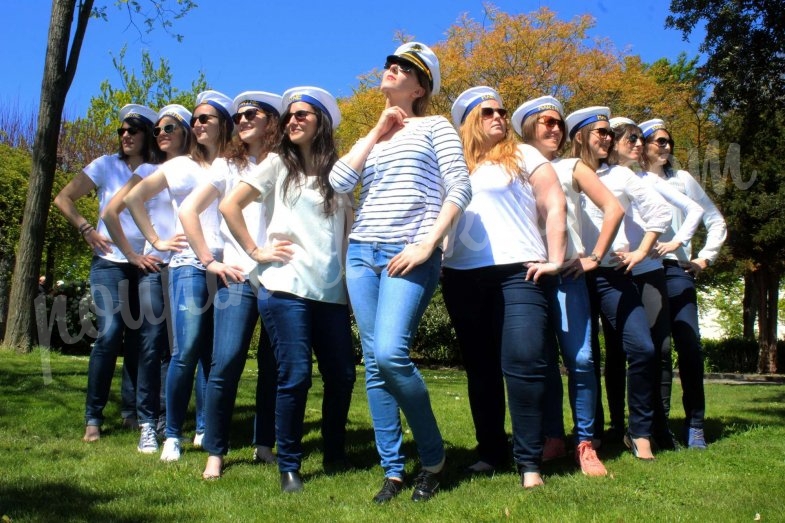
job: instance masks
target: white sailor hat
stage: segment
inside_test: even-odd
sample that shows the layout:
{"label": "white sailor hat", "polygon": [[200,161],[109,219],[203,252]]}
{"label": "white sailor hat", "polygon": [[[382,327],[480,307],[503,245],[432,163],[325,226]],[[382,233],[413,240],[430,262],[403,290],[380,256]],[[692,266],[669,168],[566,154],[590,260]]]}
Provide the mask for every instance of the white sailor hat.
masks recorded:
{"label": "white sailor hat", "polygon": [[637,125],[632,119],[625,117],[614,117],[609,120],[609,122],[611,129],[616,129],[624,125]]}
{"label": "white sailor hat", "polygon": [[562,104],[558,100],[552,96],[546,95],[525,102],[515,110],[511,118],[511,122],[514,129],[518,135],[522,135],[522,126],[524,121],[530,116],[548,110],[556,110],[563,119],[564,112]]}
{"label": "white sailor hat", "polygon": [[433,52],[427,45],[417,42],[408,42],[398,47],[393,54],[387,57],[388,61],[396,58],[400,58],[409,62],[423,72],[429,80],[431,89],[431,95],[437,95],[440,89],[440,69],[439,60]]}
{"label": "white sailor hat", "polygon": [[282,110],[282,96],[268,92],[258,91],[244,91],[236,96],[233,101],[232,108],[232,113],[235,114],[239,112],[240,108],[245,107],[254,107],[264,111],[273,113],[280,117]]}
{"label": "white sailor hat", "polygon": [[667,130],[665,123],[662,119],[652,119],[641,123],[639,126],[641,130],[644,139],[648,138],[652,134],[658,130]]}
{"label": "white sailor hat", "polygon": [[231,98],[220,92],[213,90],[208,90],[202,92],[197,95],[196,104],[197,107],[205,103],[210,105],[214,108],[231,123],[232,107],[233,102]]}
{"label": "white sailor hat", "polygon": [[609,121],[610,108],[602,106],[593,106],[578,110],[568,115],[565,120],[566,125],[569,138],[572,139],[578,130],[583,127],[590,124],[601,121]]}
{"label": "white sailor hat", "polygon": [[156,112],[148,107],[137,104],[127,104],[121,108],[118,115],[121,122],[129,118],[140,118],[151,126],[156,122]]}
{"label": "white sailor hat", "polygon": [[341,120],[341,115],[335,98],[327,91],[318,87],[308,86],[300,86],[289,89],[283,93],[283,105],[284,111],[290,105],[295,102],[306,102],[325,113],[332,124],[333,129],[337,127]]}
{"label": "white sailor hat", "polygon": [[501,108],[503,105],[502,99],[497,91],[487,86],[478,86],[466,90],[457,97],[452,106],[451,112],[452,120],[457,129],[461,126],[469,113],[483,102],[489,100],[496,100]]}
{"label": "white sailor hat", "polygon": [[156,122],[160,122],[161,119],[166,116],[172,117],[188,128],[190,128],[190,122],[193,114],[183,106],[178,104],[171,104],[165,106],[159,110]]}

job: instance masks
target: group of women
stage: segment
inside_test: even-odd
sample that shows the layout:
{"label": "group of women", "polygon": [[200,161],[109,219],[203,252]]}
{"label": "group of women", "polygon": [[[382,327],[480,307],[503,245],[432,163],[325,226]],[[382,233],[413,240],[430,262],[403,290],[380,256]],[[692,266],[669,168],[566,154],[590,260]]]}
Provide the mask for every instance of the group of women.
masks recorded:
{"label": "group of women", "polygon": [[[429,500],[439,490],[446,450],[424,379],[409,354],[421,318],[440,281],[467,374],[470,408],[476,431],[478,459],[466,473],[491,473],[514,460],[524,488],[542,485],[541,463],[566,454],[559,353],[567,371],[578,464],[585,475],[600,476],[608,473],[595,452],[604,440],[623,439],[638,459],[653,459],[653,449],[678,445],[668,423],[672,370],[670,343],[675,342],[684,391],[685,441],[689,447],[704,448],[703,362],[698,330],[694,277],[716,258],[726,232],[722,218],[693,177],[670,166],[674,143],[662,120],[611,119],[607,107],[588,107],[565,116],[561,103],[549,95],[525,102],[509,117],[499,93],[485,85],[466,90],[455,99],[449,119],[426,115],[430,98],[440,91],[439,60],[427,45],[410,41],[387,57],[379,86],[387,103],[375,127],[339,159],[333,133],[342,118],[334,96],[318,87],[294,87],[282,95],[250,90],[232,99],[212,90],[200,94],[193,112],[174,104],[156,112],[138,105],[121,109],[120,152],[93,161],[54,200],[95,252],[90,279],[100,333],[90,357],[84,440],[98,440],[116,358],[123,345],[138,356],[137,413],[141,428],[139,452],[158,452],[159,387],[165,382],[165,433],[161,461],[179,460],[184,421],[198,364],[204,379],[196,385],[204,412],[204,434],[196,440],[208,453],[203,478],[220,478],[239,381],[258,317],[263,325],[259,348],[254,461],[278,462],[283,492],[302,491],[303,425],[314,354],[324,385],[321,427],[325,470],[347,469],[346,426],[355,377],[349,304],[360,332],[368,403],[384,480],[373,501],[384,504],[405,489],[402,412],[412,432],[421,466],[411,484],[413,501]],[[611,425],[606,433],[601,405],[597,317],[602,319],[606,347],[605,374]],[[99,192],[100,220],[95,228],[79,214],[74,202],[95,188]],[[706,247],[693,259],[689,240],[702,219],[708,231]],[[512,419],[512,449],[504,427],[507,409]],[[171,344],[171,359],[163,381],[160,370]],[[569,139],[572,153],[558,157]],[[359,202],[350,196],[360,184]]]}

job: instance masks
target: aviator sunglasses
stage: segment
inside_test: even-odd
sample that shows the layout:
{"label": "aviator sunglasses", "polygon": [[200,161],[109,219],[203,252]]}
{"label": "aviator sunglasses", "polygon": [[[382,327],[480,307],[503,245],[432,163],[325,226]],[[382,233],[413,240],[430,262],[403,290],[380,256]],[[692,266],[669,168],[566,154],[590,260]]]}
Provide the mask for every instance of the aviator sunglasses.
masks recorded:
{"label": "aviator sunglasses", "polygon": [[130,134],[128,135],[133,136],[137,134],[140,130],[134,127],[130,127],[124,128],[122,127],[117,129],[117,132],[118,136],[122,138],[125,133]]}
{"label": "aviator sunglasses", "polygon": [[385,70],[391,69],[392,65],[396,65],[400,71],[406,74],[412,73],[414,69],[414,66],[408,63],[398,60],[388,60],[384,66]]}
{"label": "aviator sunglasses", "polygon": [[153,136],[157,137],[162,133],[169,135],[174,133],[176,129],[175,124],[166,124],[168,125],[154,127],[153,132]]}
{"label": "aviator sunglasses", "polygon": [[495,112],[503,119],[506,118],[507,110],[502,108],[481,107],[481,114],[483,118],[492,118]]}
{"label": "aviator sunglasses", "polygon": [[243,117],[245,117],[245,120],[249,122],[256,118],[257,114],[262,111],[257,108],[249,108],[245,110],[234,114],[232,117],[233,122],[237,125],[239,125]]}

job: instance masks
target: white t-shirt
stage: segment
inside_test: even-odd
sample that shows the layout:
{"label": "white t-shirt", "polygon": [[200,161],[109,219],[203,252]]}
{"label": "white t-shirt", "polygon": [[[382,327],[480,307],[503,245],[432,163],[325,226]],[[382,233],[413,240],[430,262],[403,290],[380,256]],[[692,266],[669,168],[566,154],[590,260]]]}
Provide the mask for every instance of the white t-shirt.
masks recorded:
{"label": "white t-shirt", "polygon": [[565,262],[583,257],[585,254],[585,247],[581,238],[581,222],[582,193],[576,190],[574,186],[573,173],[578,162],[577,158],[560,159],[558,158],[551,162],[556,172],[566,199],[567,207],[566,221],[567,229],[567,242],[566,247]]}
{"label": "white t-shirt", "polygon": [[[82,171],[96,186],[99,203],[99,218],[114,195],[128,182],[133,174],[124,161],[120,159],[118,154],[100,156],[85,167]],[[145,244],[145,238],[139,230],[128,209],[124,209],[119,215],[120,225],[128,241],[135,252],[142,252]],[[127,263],[127,259],[113,243],[112,251],[107,254],[95,252],[95,254],[107,260],[119,263]],[[96,229],[98,233],[107,238],[112,239],[103,221],[100,217]]]}
{"label": "white t-shirt", "polygon": [[[171,238],[175,235],[176,217],[168,188],[166,188],[145,202],[145,209],[156,232],[160,238],[165,239]],[[144,254],[151,254],[159,258],[165,263],[169,262],[173,253],[170,251],[160,251],[152,247],[149,242],[145,242],[144,249]],[[143,179],[158,171],[161,165],[143,164],[133,173],[137,176]]]}
{"label": "white t-shirt", "polygon": [[[628,168],[617,165],[610,168],[604,163],[597,171],[598,177],[618,200],[625,212],[622,222],[609,250],[600,262],[601,266],[612,267],[610,260],[612,252],[629,252],[638,247],[645,233],[650,231],[662,233],[669,227],[671,219],[671,207],[660,195]],[[584,245],[596,245],[603,220],[603,212],[589,198],[583,198],[582,239]],[[661,262],[648,257],[634,268],[634,274],[641,274],[661,267]]]}
{"label": "white t-shirt", "polygon": [[287,240],[292,242],[293,258],[287,263],[276,262],[259,264],[252,275],[268,290],[287,292],[303,298],[330,303],[347,304],[347,293],[345,287],[343,262],[348,230],[347,216],[351,209],[349,198],[344,194],[336,194],[333,213],[327,217],[324,213],[323,198],[318,188],[315,177],[307,177],[302,187],[291,186],[285,200],[282,193],[282,185],[288,171],[278,155],[269,155],[242,180],[257,190],[268,209],[272,208],[272,215],[267,227],[267,244],[277,240]]}
{"label": "white t-shirt", "polygon": [[[168,185],[172,204],[175,214],[179,213],[180,206],[187,196],[201,183],[208,180],[208,170],[187,156],[180,156],[166,162],[161,166],[161,170],[164,174]],[[199,216],[205,240],[213,256],[218,259],[222,259],[223,240],[219,231],[220,219],[217,199]],[[170,262],[170,267],[189,265],[206,270],[190,246],[173,255]],[[179,216],[176,220],[176,234],[184,232]]]}
{"label": "white t-shirt", "polygon": [[463,270],[498,265],[547,260],[547,252],[539,229],[536,202],[529,179],[538,167],[548,162],[541,153],[531,146],[523,144],[518,147],[520,175],[515,174],[511,177],[500,164],[486,162],[476,167],[470,177],[472,198],[460,219],[454,232],[450,234],[443,262],[444,267]]}
{"label": "white t-shirt", "polygon": [[[707,259],[711,264],[715,261],[726,238],[727,230],[724,218],[698,182],[687,171],[679,170],[663,180],[663,181],[698,204],[704,211],[702,219],[707,232],[705,244],[698,254],[698,258]],[[680,208],[674,208],[672,225],[670,229],[660,237],[660,241],[670,241],[675,235],[675,231],[679,231],[686,219],[685,213]],[[688,241],[672,253],[668,254],[666,258],[678,260],[682,262],[689,262],[692,258],[692,243]]]}
{"label": "white t-shirt", "polygon": [[[254,161],[250,160],[246,167],[240,172],[236,164],[229,162],[225,159],[219,158],[214,161],[209,170],[209,183],[219,191],[218,201],[222,200],[256,165]],[[257,264],[240,246],[223,219],[220,221],[220,231],[224,241],[223,263],[241,267],[246,279]],[[267,226],[266,206],[262,202],[256,201],[246,206],[242,213],[249,232],[257,245],[262,245],[266,242]]]}

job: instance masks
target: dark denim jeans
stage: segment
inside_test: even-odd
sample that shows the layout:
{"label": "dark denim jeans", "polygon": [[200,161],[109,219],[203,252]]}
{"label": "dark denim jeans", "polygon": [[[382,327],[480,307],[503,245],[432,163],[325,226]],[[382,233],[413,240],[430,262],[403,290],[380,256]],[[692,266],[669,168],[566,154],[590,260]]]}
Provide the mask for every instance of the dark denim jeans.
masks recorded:
{"label": "dark denim jeans", "polygon": [[278,467],[281,472],[299,471],[303,455],[304,418],[308,392],[312,384],[312,360],[315,353],[324,387],[321,430],[324,448],[323,456],[325,462],[340,460],[345,457],[346,426],[354,382],[356,378],[348,306],[305,299],[288,293],[270,292],[261,287],[258,296],[258,307],[273,346],[278,369],[277,381],[276,426]]}
{"label": "dark denim jeans", "polygon": [[442,292],[447,310],[456,333],[462,360],[467,376],[468,398],[474,425],[479,459],[496,467],[500,467],[510,461],[511,451],[505,428],[506,408],[504,381],[501,366],[501,336],[505,312],[505,302],[502,287],[506,266],[466,270],[442,269]]}
{"label": "dark denim jeans", "polygon": [[[618,340],[626,356],[627,369],[626,374],[629,415],[629,432],[634,437],[651,437],[654,412],[656,373],[657,365],[654,346],[649,328],[649,321],[637,288],[631,277],[612,268],[601,267],[588,274],[587,282],[593,300],[598,306],[607,325],[605,329],[606,343],[610,336]],[[606,376],[609,371],[606,353]],[[606,350],[614,345],[608,343]],[[599,415],[595,421],[600,420]]]}
{"label": "dark denim jeans", "polygon": [[685,413],[685,426],[703,428],[705,415],[704,372],[704,356],[700,336],[698,317],[697,298],[694,276],[681,267],[665,260],[666,281],[669,301],[672,336],[678,359],[679,375],[683,391],[682,401]]}
{"label": "dark denim jeans", "polygon": [[[216,333],[213,344],[212,361],[205,397],[205,415],[206,429],[203,444],[206,451],[212,455],[227,455],[229,448],[229,432],[238,389],[239,381],[245,365],[252,336],[259,317],[256,295],[248,280],[242,283],[230,283],[228,287],[223,285],[219,287],[214,303],[214,325]],[[273,434],[266,444],[272,446],[269,440],[274,441],[275,396],[276,392],[274,357],[271,368],[259,367],[259,376],[266,375],[268,379],[262,384],[261,399],[256,408],[257,418],[267,418],[266,425]],[[259,352],[272,353],[266,331],[262,329],[259,342]],[[259,355],[258,362],[269,362],[270,358]]]}
{"label": "dark denim jeans", "polygon": [[209,287],[206,272],[188,265],[170,269],[170,283],[169,288],[172,306],[174,333],[172,356],[169,366],[166,383],[167,419],[166,438],[182,438],[183,424],[194,384],[194,377],[198,360],[202,363],[205,379],[209,379],[213,338],[213,309],[212,300],[217,286],[212,275]]}
{"label": "dark denim jeans", "polygon": [[103,411],[107,404],[118,355],[122,352],[131,380],[135,382],[139,347],[139,310],[138,269],[129,263],[117,263],[95,256],[92,260],[90,275],[91,294],[95,313],[98,336],[91,351],[88,367],[88,374],[85,419],[87,425],[101,426],[104,420]]}
{"label": "dark denim jeans", "polygon": [[160,272],[151,272],[141,276],[139,286],[142,321],[140,332],[139,358],[136,399],[138,423],[156,423],[160,414],[161,375],[161,363],[170,352],[170,348],[168,331],[171,318],[164,296],[167,291],[165,286],[167,267],[162,267]]}

